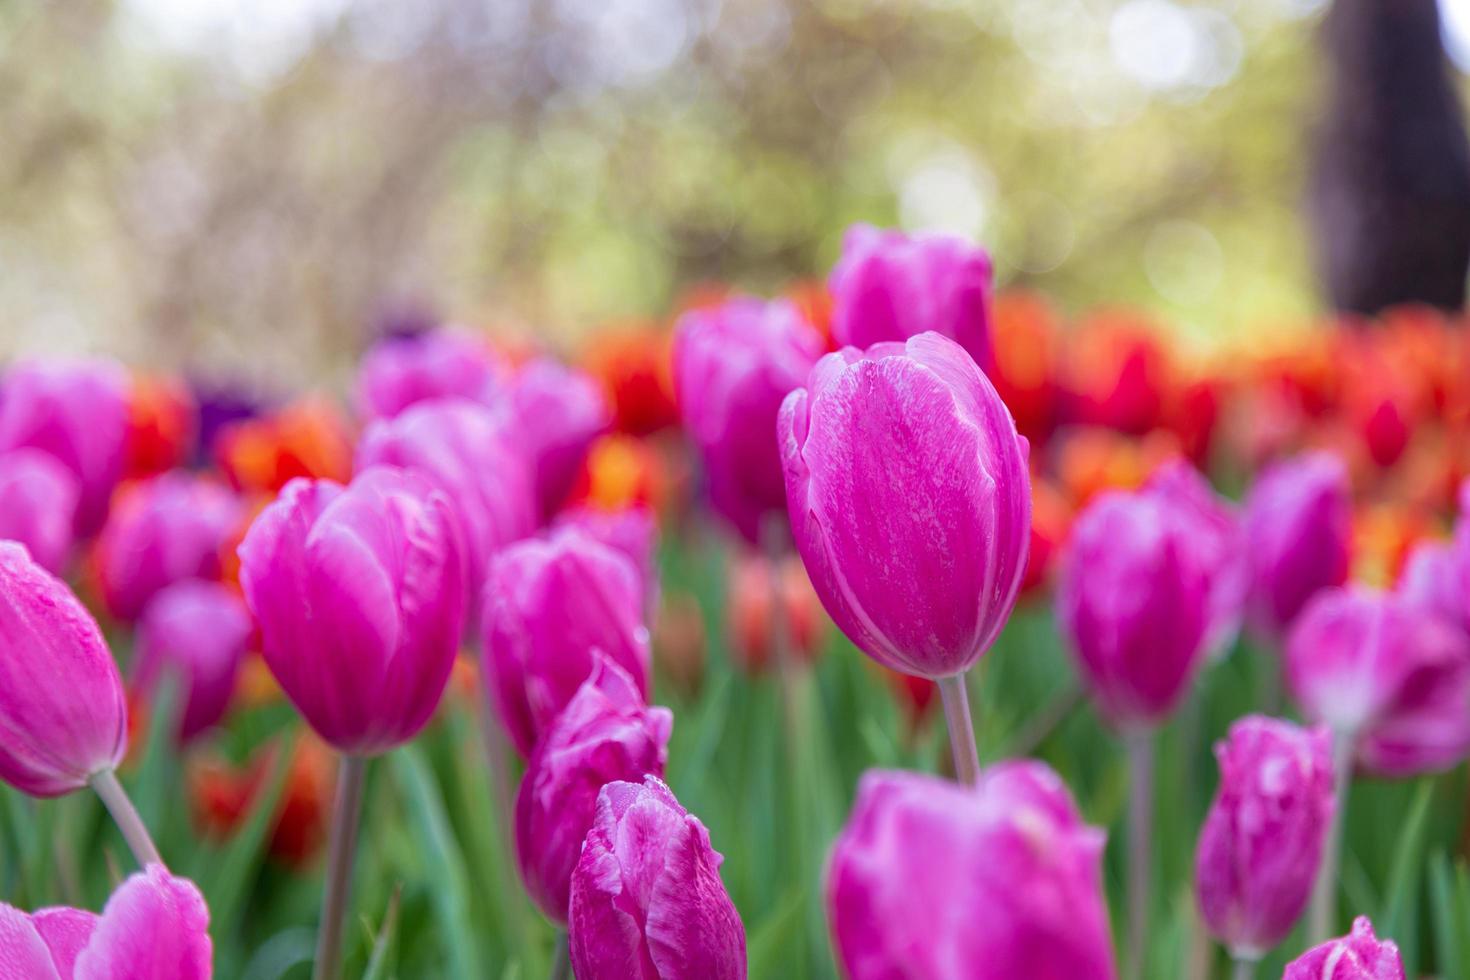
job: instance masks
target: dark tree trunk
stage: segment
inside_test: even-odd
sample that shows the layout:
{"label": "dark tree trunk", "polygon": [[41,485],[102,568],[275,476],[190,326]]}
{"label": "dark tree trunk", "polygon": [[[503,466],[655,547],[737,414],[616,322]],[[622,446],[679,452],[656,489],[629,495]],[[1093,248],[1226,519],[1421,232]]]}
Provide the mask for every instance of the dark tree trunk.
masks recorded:
{"label": "dark tree trunk", "polygon": [[1436,0],[1336,0],[1324,23],[1322,42],[1329,65],[1328,103],[1316,140],[1309,200],[1320,274],[1330,302],[1340,310],[1371,314],[1396,303],[1420,302],[1451,310],[1464,307],[1470,256],[1470,148],[1442,42]]}

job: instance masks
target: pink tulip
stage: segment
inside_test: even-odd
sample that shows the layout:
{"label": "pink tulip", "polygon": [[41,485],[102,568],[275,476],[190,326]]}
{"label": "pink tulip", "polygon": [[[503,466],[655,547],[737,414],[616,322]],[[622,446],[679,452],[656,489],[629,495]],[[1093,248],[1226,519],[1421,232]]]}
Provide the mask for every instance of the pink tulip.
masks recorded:
{"label": "pink tulip", "polygon": [[1328,452],[1314,452],[1273,465],[1259,478],[1249,492],[1245,506],[1244,529],[1251,566],[1252,585],[1248,613],[1255,631],[1270,639],[1280,640],[1309,600],[1320,590],[1344,583],[1350,570],[1351,502],[1347,471],[1340,458]]}
{"label": "pink tulip", "polygon": [[1368,918],[1360,916],[1354,921],[1351,933],[1347,936],[1335,939],[1311,949],[1286,967],[1282,980],[1405,980],[1405,972],[1397,946],[1391,940],[1378,941]]}
{"label": "pink tulip", "polygon": [[488,343],[464,331],[448,328],[410,336],[393,337],[380,341],[364,357],[357,380],[357,402],[360,413],[367,419],[392,418],[414,404],[438,398],[458,398],[490,403],[504,382],[506,369]]}
{"label": "pink tulip", "polygon": [[459,529],[447,497],[416,473],[376,466],[360,473],[347,488],[327,480],[294,479],[256,519],[239,548],[241,585],[260,632],[266,662],[288,697],[321,737],[345,754],[364,756],[384,752],[412,738],[428,722],[444,693],[463,627],[465,570]]}
{"label": "pink tulip", "polygon": [[64,571],[74,542],[73,528],[80,492],[78,482],[70,470],[48,453],[36,449],[22,448],[0,453],[0,539],[17,541],[25,545],[35,560],[49,571],[58,575]]}
{"label": "pink tulip", "polygon": [[907,976],[947,980],[987,977],[1039,980],[1110,980],[1115,974],[1101,868],[1104,833],[1084,824],[1062,781],[1041,762],[1006,762],[986,770],[973,788],[915,773],[871,771],[862,778],[850,820],[832,848],[827,875],[826,900],[836,955],[849,980],[884,980]]}
{"label": "pink tulip", "polygon": [[517,856],[522,877],[533,900],[555,922],[566,923],[572,873],[594,819],[599,791],[605,784],[620,780],[638,782],[646,775],[662,776],[673,716],[666,708],[648,708],[633,680],[612,662],[600,657],[590,676],[550,727],[531,757],[516,798],[515,823]]}
{"label": "pink tulip", "polygon": [[212,975],[213,948],[208,932],[209,912],[202,896],[193,882],[172,876],[159,864],[129,877],[110,897],[101,916],[71,908],[47,908],[30,915],[0,903],[0,974],[10,980],[208,980]]}
{"label": "pink tulip", "polygon": [[574,529],[563,529],[544,539],[530,539],[505,548],[492,562],[485,593],[482,618],[487,694],[493,709],[521,755],[529,755],[547,729],[592,672],[598,653],[609,659],[632,678],[643,698],[648,694],[651,666],[648,631],[644,620],[643,587],[636,569],[626,556]]}
{"label": "pink tulip", "polygon": [[168,585],[188,578],[219,579],[225,547],[237,531],[244,516],[241,500],[225,486],[205,477],[176,470],[126,487],[119,492],[97,544],[97,574],[108,610],[119,619],[132,623],[142,613],[151,598]]}
{"label": "pink tulip", "polygon": [[542,520],[549,520],[565,502],[581,472],[591,444],[611,427],[612,409],[601,386],[592,377],[549,358],[539,358],[520,368],[496,403],[510,442],[525,449],[534,464]]}
{"label": "pink tulip", "polygon": [[1399,776],[1446,769],[1470,754],[1470,638],[1443,619],[1394,594],[1353,587],[1324,591],[1300,615],[1288,641],[1285,667],[1288,688],[1308,719],[1325,724],[1355,743],[1358,762],[1376,773]]}
{"label": "pink tulip", "polygon": [[877,344],[864,353],[849,347],[820,359],[806,384],[786,397],[778,421],[793,536],[816,590],[832,619],[860,649],[891,670],[932,678],[952,677],[972,667],[992,644],[1013,610],[1025,569],[1030,539],[1030,486],[1025,443],[989,381],[960,346],[936,333],[923,333],[903,343]]}
{"label": "pink tulip", "polygon": [[122,475],[127,427],[127,401],[128,379],[122,368],[110,361],[69,362],[22,361],[8,371],[0,388],[0,451],[28,447],[45,451],[66,467],[76,478],[80,491],[74,529],[79,536],[89,536],[103,524],[112,491]]}
{"label": "pink tulip", "polygon": [[1211,625],[1211,579],[1190,536],[1195,532],[1171,503],[1154,495],[1113,491],[1096,497],[1073,525],[1057,599],[1057,617],[1082,672],[1104,715],[1123,729],[1148,728],[1166,718],[1178,705],[1201,662]]}
{"label": "pink tulip", "polygon": [[646,776],[642,783],[612,782],[603,787],[597,798],[596,814],[571,880],[569,930],[571,963],[577,980],[744,980],[746,973],[745,929],[717,873],[722,857],[712,848],[706,828],[685,810],[658,777]]}
{"label": "pink tulip", "polygon": [[1428,540],[1418,543],[1408,555],[1396,586],[1396,592],[1407,601],[1452,622],[1463,626],[1470,623],[1470,611],[1467,607],[1466,593],[1461,590],[1460,562],[1455,549],[1449,542]]}
{"label": "pink tulip", "polygon": [[1330,734],[1324,727],[1309,732],[1288,722],[1251,715],[1232,724],[1228,738],[1214,746],[1222,779],[1200,835],[1196,859],[1196,893],[1202,917],[1211,934],[1230,950],[1235,959],[1257,960],[1287,937],[1306,907],[1316,878],[1335,803]]}
{"label": "pink tulip", "polygon": [[762,519],[770,512],[785,513],[786,500],[780,452],[774,432],[782,401],[788,393],[804,384],[811,369],[823,352],[821,338],[789,301],[768,302],[740,296],[714,308],[698,309],[685,314],[677,324],[674,345],[674,380],[685,429],[702,455],[712,507],[752,544],[760,544]]}
{"label": "pink tulip", "polygon": [[95,621],[67,587],[31,560],[23,545],[0,541],[0,777],[27,794],[44,797],[60,795],[83,787],[93,775],[116,768],[126,749],[127,717],[124,691],[112,657]]}
{"label": "pink tulip", "polygon": [[573,508],[563,512],[554,524],[554,529],[575,528],[594,540],[620,551],[630,559],[640,574],[646,599],[646,608],[656,608],[660,586],[657,565],[658,529],[652,512],[640,505],[626,508],[612,510],[590,507]]}
{"label": "pink tulip", "polygon": [[218,583],[187,579],[162,590],[148,605],[139,625],[134,686],[142,693],[151,693],[166,676],[180,683],[174,694],[179,698],[177,738],[186,743],[214,726],[225,716],[254,626],[243,602],[232,590]]}
{"label": "pink tulip", "polygon": [[838,344],[863,348],[884,341],[903,341],[926,331],[938,332],[959,343],[982,368],[988,369],[993,359],[991,334],[987,308],[991,286],[991,261],[984,251],[959,238],[942,235],[909,235],[856,224],[844,236],[842,256],[828,279],[833,299],[832,334]]}

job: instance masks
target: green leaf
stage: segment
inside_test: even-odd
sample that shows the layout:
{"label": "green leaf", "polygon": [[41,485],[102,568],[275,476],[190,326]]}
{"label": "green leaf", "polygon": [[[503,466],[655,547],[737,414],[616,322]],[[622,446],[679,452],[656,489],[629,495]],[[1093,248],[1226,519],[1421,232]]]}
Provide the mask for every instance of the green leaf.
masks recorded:
{"label": "green leaf", "polygon": [[1427,818],[1434,789],[1433,781],[1425,778],[1419,784],[1408,812],[1397,831],[1398,838],[1379,921],[1381,934],[1392,938],[1399,944],[1408,976],[1416,975],[1418,955],[1418,933],[1416,917],[1422,868],[1424,864],[1425,834]]}
{"label": "green leaf", "polygon": [[374,941],[368,966],[363,976],[363,980],[384,980],[387,976],[390,949],[396,933],[402,889],[400,884],[393,890],[380,928]]}
{"label": "green leaf", "polygon": [[1441,849],[1432,856],[1429,866],[1432,913],[1434,917],[1434,934],[1439,973],[1448,977],[1464,977],[1466,966],[1464,955],[1465,943],[1470,934],[1470,911],[1460,908],[1456,898],[1448,858]]}

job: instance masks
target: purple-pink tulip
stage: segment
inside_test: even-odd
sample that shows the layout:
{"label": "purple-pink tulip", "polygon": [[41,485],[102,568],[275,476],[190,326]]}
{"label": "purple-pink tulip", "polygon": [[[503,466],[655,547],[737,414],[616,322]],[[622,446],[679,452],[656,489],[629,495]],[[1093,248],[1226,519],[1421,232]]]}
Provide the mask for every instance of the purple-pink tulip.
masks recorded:
{"label": "purple-pink tulip", "polygon": [[1405,980],[1405,971],[1397,945],[1389,940],[1378,941],[1369,918],[1361,916],[1355,920],[1350,934],[1315,947],[1288,965],[1281,980]]}
{"label": "purple-pink tulip", "polygon": [[35,560],[49,571],[59,574],[65,569],[74,541],[73,527],[81,488],[72,472],[50,454],[36,449],[22,448],[0,453],[0,539],[17,541],[25,545]]}
{"label": "purple-pink tulip", "polygon": [[0,778],[30,795],[45,797],[60,795],[83,787],[93,775],[116,768],[125,754],[127,738],[127,712],[123,687],[115,664],[95,620],[66,585],[35,563],[22,545],[0,541]]}
{"label": "purple-pink tulip", "polygon": [[410,336],[395,336],[380,341],[364,357],[357,380],[357,404],[364,418],[392,418],[410,406],[424,401],[442,398],[461,398],[487,403],[493,400],[504,381],[505,367],[487,343],[462,330],[444,328]]}
{"label": "purple-pink tulip", "polygon": [[983,369],[992,362],[992,345],[987,307],[992,279],[991,261],[983,250],[957,237],[942,235],[911,235],[855,224],[844,236],[842,256],[828,279],[833,299],[832,332],[838,344],[863,348],[882,341],[902,341],[926,331],[938,332],[958,342]]}
{"label": "purple-pink tulip", "polygon": [[132,683],[139,692],[150,693],[169,678],[177,684],[178,739],[186,743],[214,726],[225,716],[254,627],[248,611],[236,593],[220,583],[186,579],[161,591],[150,602],[139,623],[136,645],[138,657]]}
{"label": "purple-pink tulip", "polygon": [[652,512],[644,506],[634,506],[620,509],[605,509],[594,507],[578,507],[562,512],[553,526],[555,530],[574,528],[591,538],[624,554],[630,559],[641,575],[648,608],[653,609],[657,603],[659,586],[657,563],[657,541],[658,531]]}
{"label": "purple-pink tulip", "polygon": [[221,576],[225,548],[241,524],[245,511],[240,500],[229,488],[208,478],[176,470],[124,487],[117,495],[106,525],[98,538],[96,572],[108,611],[118,619],[131,623],[141,615],[151,598],[168,585],[190,578],[217,579]]}
{"label": "purple-pink tulip", "polygon": [[793,537],[817,592],[836,625],[864,652],[891,669],[932,679],[956,675],[971,667],[993,643],[1013,609],[1027,561],[1030,538],[1030,490],[1026,445],[992,385],[961,346],[933,332],[902,342],[877,344],[864,353],[849,347],[820,359],[806,384],[786,397],[778,421]]}
{"label": "purple-pink tulip", "polygon": [[1460,561],[1455,548],[1449,541],[1425,540],[1415,545],[1405,562],[1396,585],[1396,591],[1407,601],[1450,622],[1463,625],[1470,621],[1467,604],[1470,594],[1461,588]]}
{"label": "purple-pink tulip", "polygon": [[76,477],[80,491],[74,526],[78,536],[90,536],[103,524],[112,492],[122,474],[127,430],[127,400],[128,380],[124,371],[113,362],[99,360],[72,362],[25,361],[13,366],[6,374],[0,390],[0,451],[28,446],[49,453]]}
{"label": "purple-pink tulip", "polygon": [[239,549],[241,586],[258,626],[266,662],[288,697],[322,738],[347,755],[379,754],[412,738],[428,721],[440,701],[452,668],[463,627],[465,566],[457,521],[446,495],[415,472],[376,466],[358,475],[347,488],[327,480],[293,479],[253,523]]}
{"label": "purple-pink tulip", "polygon": [[391,465],[417,470],[443,491],[460,521],[468,561],[467,598],[471,612],[478,601],[491,555],[508,544],[534,533],[538,515],[534,476],[529,460],[513,444],[491,408],[461,399],[439,399],[417,403],[390,420],[379,420],[368,427],[357,448],[356,465],[359,470],[375,465]]}
{"label": "purple-pink tulip", "polygon": [[621,781],[605,785],[598,796],[595,816],[571,880],[569,926],[571,964],[577,980],[743,980],[747,974],[744,926],[719,877],[720,854],[712,848],[706,827],[682,807],[669,789],[656,776],[646,776],[641,783]]}
{"label": "purple-pink tulip", "polygon": [[1132,729],[1154,726],[1172,712],[1186,692],[1209,642],[1211,623],[1211,580],[1190,537],[1193,531],[1169,502],[1151,494],[1112,491],[1096,497],[1073,525],[1058,592],[1057,616],[1084,678],[1104,714],[1119,728]]}
{"label": "purple-pink tulip", "polygon": [[0,974],[9,980],[208,980],[212,975],[213,947],[208,933],[209,911],[198,888],[189,880],[172,876],[159,864],[131,876],[113,892],[100,916],[83,910],[61,907],[44,909],[30,915],[0,903]]}
{"label": "purple-pink tulip", "polygon": [[519,369],[496,404],[512,443],[523,448],[533,462],[542,520],[549,520],[566,500],[582,470],[587,454],[595,440],[611,427],[612,409],[602,388],[592,377],[549,358],[537,358]]}
{"label": "purple-pink tulip", "polygon": [[663,776],[673,715],[666,708],[648,707],[633,680],[613,663],[600,657],[592,673],[552,725],[531,756],[517,795],[515,811],[515,842],[520,872],[532,899],[553,922],[566,923],[571,879],[587,833],[593,824],[599,792],[606,783],[617,781],[640,782],[645,775]]}
{"label": "purple-pink tulip", "polygon": [[1470,637],[1444,619],[1395,594],[1358,587],[1331,589],[1318,595],[1300,615],[1288,641],[1285,666],[1288,689],[1307,717],[1354,741],[1358,763],[1382,775],[1409,775],[1451,767],[1470,755]]}
{"label": "purple-pink tulip", "polygon": [[1320,450],[1274,464],[1263,473],[1249,491],[1245,504],[1244,531],[1251,564],[1251,588],[1247,614],[1253,629],[1265,638],[1280,642],[1301,610],[1318,591],[1344,583],[1349,571],[1351,535],[1351,498],[1347,470],[1339,456]]}
{"label": "purple-pink tulip", "polygon": [[648,631],[645,624],[644,589],[638,572],[626,556],[574,529],[563,529],[544,539],[529,539],[506,548],[493,559],[487,583],[482,616],[487,693],[493,709],[519,752],[526,757],[591,673],[599,653],[632,677],[642,697],[647,698],[651,667]]}
{"label": "purple-pink tulip", "polygon": [[1196,855],[1195,886],[1201,915],[1210,933],[1238,959],[1255,961],[1286,938],[1306,907],[1316,879],[1335,804],[1330,732],[1322,727],[1309,731],[1285,721],[1251,715],[1232,724],[1227,738],[1214,746],[1222,780],[1201,831]]}
{"label": "purple-pink tulip", "polygon": [[784,515],[786,500],[780,450],[774,434],[778,413],[785,395],[802,385],[824,349],[820,338],[792,303],[739,297],[719,306],[687,312],[676,326],[673,357],[674,382],[685,429],[703,457],[711,506],[751,543],[759,545],[763,518],[773,511]]}
{"label": "purple-pink tulip", "polygon": [[849,821],[832,848],[827,874],[826,898],[835,953],[850,980],[881,980],[909,976],[954,980],[983,976],[1045,980],[1108,980],[1116,976],[1101,871],[1104,832],[1084,824],[1062,781],[1041,762],[1005,762],[986,770],[974,787],[914,773],[873,771],[863,776]]}

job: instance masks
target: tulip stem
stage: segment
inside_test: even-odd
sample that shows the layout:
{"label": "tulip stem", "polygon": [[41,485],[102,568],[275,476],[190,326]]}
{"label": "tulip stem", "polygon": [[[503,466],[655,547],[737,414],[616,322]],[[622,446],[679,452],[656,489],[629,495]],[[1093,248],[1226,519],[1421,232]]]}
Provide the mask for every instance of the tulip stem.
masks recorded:
{"label": "tulip stem", "polygon": [[980,771],[978,753],[965,678],[965,673],[939,678],[937,681],[946,718],[955,764],[956,777],[962,784],[971,785],[978,783]]}
{"label": "tulip stem", "polygon": [[1240,957],[1233,960],[1232,975],[1232,980],[1253,980],[1256,969],[1256,961],[1246,957]]}
{"label": "tulip stem", "polygon": [[341,758],[329,840],[327,874],[313,975],[314,980],[337,980],[340,974],[343,930],[349,895],[364,786],[367,760],[363,757],[344,754]]}
{"label": "tulip stem", "polygon": [[1313,945],[1331,939],[1336,900],[1338,872],[1350,785],[1354,738],[1350,732],[1334,731],[1332,744],[1334,791],[1334,805],[1327,831],[1318,873],[1311,900],[1308,938]]}
{"label": "tulip stem", "polygon": [[95,774],[90,778],[90,784],[102,801],[118,827],[139,865],[145,868],[151,864],[165,865],[146,827],[126,792],[117,778],[115,772],[109,769]]}
{"label": "tulip stem", "polygon": [[566,932],[560,931],[557,935],[549,977],[553,980],[570,980],[571,976],[568,937]]}
{"label": "tulip stem", "polygon": [[1149,929],[1154,768],[1155,764],[1154,735],[1151,729],[1141,729],[1127,732],[1124,737],[1128,759],[1130,786],[1130,803],[1128,815],[1128,885],[1127,896],[1129,920],[1128,978],[1140,980],[1144,971]]}

